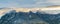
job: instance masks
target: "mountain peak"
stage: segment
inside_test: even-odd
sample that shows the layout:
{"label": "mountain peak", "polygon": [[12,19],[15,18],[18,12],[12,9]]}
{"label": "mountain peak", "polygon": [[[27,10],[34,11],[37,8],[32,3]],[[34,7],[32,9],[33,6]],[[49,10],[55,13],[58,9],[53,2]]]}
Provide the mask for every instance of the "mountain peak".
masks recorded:
{"label": "mountain peak", "polygon": [[43,13],[52,14],[56,14],[60,13],[60,7],[52,8],[54,7],[48,7],[50,8],[46,7],[44,8],[4,8],[0,9],[0,14],[1,16],[5,14],[5,13],[9,13],[10,11],[15,10],[17,12],[26,12],[33,11],[31,12],[36,13],[38,11]]}

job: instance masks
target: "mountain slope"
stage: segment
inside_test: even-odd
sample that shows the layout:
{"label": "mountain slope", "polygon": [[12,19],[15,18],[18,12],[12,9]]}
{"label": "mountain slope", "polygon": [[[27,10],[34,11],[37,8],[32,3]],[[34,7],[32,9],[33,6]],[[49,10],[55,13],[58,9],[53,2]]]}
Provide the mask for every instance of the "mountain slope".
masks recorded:
{"label": "mountain slope", "polygon": [[1,17],[0,22],[0,24],[33,24],[31,23],[35,24],[33,23],[38,24],[42,23],[43,24],[43,23],[46,24],[59,24],[60,22],[60,14],[43,14],[40,12],[33,13],[32,11],[26,12],[17,12],[14,10],[12,11],[8,13],[7,13]]}

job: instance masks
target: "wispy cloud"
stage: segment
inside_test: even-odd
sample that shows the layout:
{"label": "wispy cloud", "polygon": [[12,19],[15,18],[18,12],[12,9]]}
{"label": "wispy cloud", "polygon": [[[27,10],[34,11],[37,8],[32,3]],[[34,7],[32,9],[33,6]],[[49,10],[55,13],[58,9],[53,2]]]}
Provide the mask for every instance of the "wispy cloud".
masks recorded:
{"label": "wispy cloud", "polygon": [[60,0],[47,0],[47,2],[52,4],[53,5],[60,5]]}
{"label": "wispy cloud", "polygon": [[60,0],[0,0],[0,7],[43,7],[53,5],[60,5]]}

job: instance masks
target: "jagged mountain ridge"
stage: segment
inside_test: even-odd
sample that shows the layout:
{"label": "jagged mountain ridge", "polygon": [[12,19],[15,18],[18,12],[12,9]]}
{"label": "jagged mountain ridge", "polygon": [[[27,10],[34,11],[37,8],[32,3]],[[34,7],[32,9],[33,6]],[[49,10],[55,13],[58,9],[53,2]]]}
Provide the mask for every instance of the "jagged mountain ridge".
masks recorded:
{"label": "jagged mountain ridge", "polygon": [[[58,24],[60,23],[60,14],[43,14],[40,12],[38,12],[34,13],[30,11],[28,12],[17,12],[14,10],[9,13],[6,13],[5,16],[4,14],[0,20],[0,24],[22,24],[26,22],[26,24],[30,24],[30,22],[34,22],[39,21],[37,22],[43,21],[45,23],[46,22],[50,24]],[[55,23],[53,23],[53,22],[54,22]]]}
{"label": "jagged mountain ridge", "polygon": [[[0,19],[0,24],[24,24],[25,22],[26,24],[32,24],[30,22],[34,23],[35,22],[35,23],[39,23],[40,22],[43,21],[43,23],[45,23],[46,24],[47,23],[48,24],[49,23],[49,24],[59,24],[60,23],[60,14],[59,14],[60,12],[59,11],[60,11],[60,8],[53,8],[53,9],[52,8],[31,8],[30,10],[29,8],[8,8],[8,9],[6,8],[5,9],[2,9],[0,11],[1,12],[1,15],[0,16],[2,15],[1,19]],[[54,13],[54,14],[49,14],[49,13]],[[55,14],[57,12],[58,14]],[[2,15],[3,13],[4,15]],[[48,12],[49,11],[49,12]],[[56,12],[55,12],[56,11]],[[54,12],[55,12],[55,13]],[[36,22],[37,21],[37,22]],[[54,22],[54,23],[53,23]]]}
{"label": "jagged mountain ridge", "polygon": [[16,10],[16,12],[27,12],[31,11],[35,13],[38,11],[44,14],[44,13],[49,14],[56,14],[60,13],[60,8],[58,7],[54,8],[0,8],[0,16],[2,16],[6,13],[8,13],[13,10]]}
{"label": "jagged mountain ridge", "polygon": [[35,12],[39,11],[40,12],[50,13],[48,14],[52,13],[50,14],[54,13],[53,14],[57,13],[55,14],[60,13],[59,10],[60,12],[60,7],[55,8],[51,7],[53,8],[3,8],[1,9],[0,7],[0,14],[5,14],[7,12],[14,10],[16,10],[16,12],[27,12],[31,11],[35,13]]}

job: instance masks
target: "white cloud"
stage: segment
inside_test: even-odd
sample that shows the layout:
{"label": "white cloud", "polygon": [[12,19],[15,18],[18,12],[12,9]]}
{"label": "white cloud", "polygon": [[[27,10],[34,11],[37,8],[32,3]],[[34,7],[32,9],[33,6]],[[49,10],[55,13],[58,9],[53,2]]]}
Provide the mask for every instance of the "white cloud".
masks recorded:
{"label": "white cloud", "polygon": [[46,1],[48,0],[33,0],[35,1],[35,5],[34,3],[35,7],[39,7],[37,8],[41,7],[45,7],[51,5],[51,4]]}
{"label": "white cloud", "polygon": [[49,11],[42,11],[42,13],[51,14],[59,14],[60,13],[60,9],[59,11],[55,11],[51,10],[52,11],[47,10]]}
{"label": "white cloud", "polygon": [[47,2],[52,4],[55,5],[60,5],[60,0],[47,0]]}
{"label": "white cloud", "polygon": [[55,3],[59,3],[60,1],[60,0],[47,0],[47,2]]}

